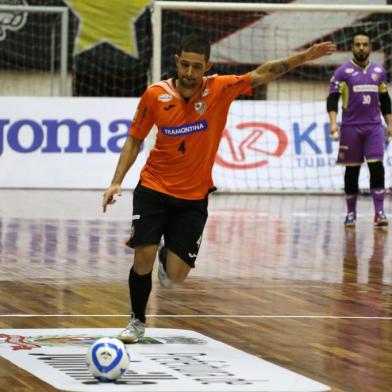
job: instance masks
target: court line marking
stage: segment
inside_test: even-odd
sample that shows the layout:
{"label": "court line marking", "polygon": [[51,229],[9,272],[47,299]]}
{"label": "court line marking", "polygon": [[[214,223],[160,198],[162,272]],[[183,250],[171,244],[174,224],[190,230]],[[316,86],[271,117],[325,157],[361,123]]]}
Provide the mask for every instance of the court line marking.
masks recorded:
{"label": "court line marking", "polygon": [[[305,315],[210,315],[206,314],[200,315],[162,315],[150,314],[145,317],[168,318],[236,318],[271,319],[358,319],[381,320],[392,320],[392,316],[351,316]],[[106,317],[129,317],[129,314],[121,314],[117,315],[109,314],[108,315],[102,314],[53,314],[50,315],[46,314],[0,314],[0,317],[19,317],[23,318],[34,317]]]}

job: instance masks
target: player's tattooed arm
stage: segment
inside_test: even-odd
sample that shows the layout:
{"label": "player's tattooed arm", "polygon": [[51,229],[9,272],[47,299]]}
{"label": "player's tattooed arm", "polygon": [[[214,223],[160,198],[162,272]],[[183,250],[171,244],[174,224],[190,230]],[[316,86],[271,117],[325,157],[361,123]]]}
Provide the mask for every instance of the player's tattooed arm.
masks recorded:
{"label": "player's tattooed arm", "polygon": [[261,65],[251,72],[250,82],[253,87],[270,82],[280,77],[290,70],[292,67],[287,60],[287,58],[283,59],[269,61]]}
{"label": "player's tattooed arm", "polygon": [[290,68],[288,64],[283,59],[282,61],[278,61],[272,64],[269,69],[269,72],[275,74],[279,75],[284,73],[288,71]]}
{"label": "player's tattooed arm", "polygon": [[304,51],[285,58],[264,62],[266,63],[260,65],[250,73],[250,82],[253,87],[270,82],[282,76],[291,69],[299,66],[309,61],[313,61],[323,56],[329,55],[336,51],[336,45],[331,42],[321,42],[323,43],[311,45],[311,47]]}

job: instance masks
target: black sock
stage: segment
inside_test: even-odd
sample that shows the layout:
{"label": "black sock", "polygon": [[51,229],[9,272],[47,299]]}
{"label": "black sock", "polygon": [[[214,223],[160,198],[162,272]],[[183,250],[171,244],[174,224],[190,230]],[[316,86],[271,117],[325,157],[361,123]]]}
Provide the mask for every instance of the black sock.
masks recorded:
{"label": "black sock", "polygon": [[167,250],[166,246],[162,246],[159,251],[159,259],[163,266],[165,271],[166,271],[167,257]]}
{"label": "black sock", "polygon": [[151,272],[144,275],[140,275],[135,272],[133,266],[130,271],[129,278],[129,287],[131,300],[132,310],[135,315],[135,317],[144,323],[146,322],[145,312],[152,286]]}

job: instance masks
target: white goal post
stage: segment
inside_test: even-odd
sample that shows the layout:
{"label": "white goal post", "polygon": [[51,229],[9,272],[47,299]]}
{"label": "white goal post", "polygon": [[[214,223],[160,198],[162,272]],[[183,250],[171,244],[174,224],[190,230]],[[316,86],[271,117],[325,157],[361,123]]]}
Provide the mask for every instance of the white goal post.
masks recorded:
{"label": "white goal post", "polygon": [[[172,60],[174,50],[166,45],[167,37],[178,44],[182,36],[191,32],[190,24],[195,26],[195,33],[205,33],[212,42],[211,59],[217,68],[212,71],[219,73],[237,73],[249,70],[266,61],[287,56],[323,40],[331,40],[337,43],[338,50],[336,54],[291,71],[283,78],[267,85],[255,94],[255,100],[236,100],[232,105],[213,171],[214,179],[220,190],[239,192],[343,192],[343,169],[335,164],[338,143],[330,141],[325,101],[328,94],[328,83],[336,67],[351,59],[351,44],[354,31],[369,31],[375,45],[370,59],[387,67],[388,76],[392,77],[392,45],[389,38],[392,33],[392,6],[386,6],[385,1],[375,0],[371,6],[367,1],[347,1],[346,5],[336,0],[330,1],[328,5],[316,0],[309,4],[274,4],[155,1],[153,9],[153,48],[152,81],[156,82],[168,74],[168,65]],[[386,186],[391,188],[392,164],[392,145],[386,149],[385,161],[386,173]],[[367,168],[363,167],[359,183],[362,189],[367,189],[369,185]]]}
{"label": "white goal post", "polygon": [[[44,6],[22,5],[10,5],[0,4],[1,28],[2,30],[6,26],[12,26],[15,16],[20,15],[25,18],[29,14],[56,14],[60,15],[60,27],[59,58],[59,64],[58,95],[63,96],[68,96],[67,86],[68,52],[68,39],[69,33],[68,29],[69,17],[69,10],[67,7],[59,6]],[[53,47],[52,56],[57,56],[54,52],[55,50]]]}

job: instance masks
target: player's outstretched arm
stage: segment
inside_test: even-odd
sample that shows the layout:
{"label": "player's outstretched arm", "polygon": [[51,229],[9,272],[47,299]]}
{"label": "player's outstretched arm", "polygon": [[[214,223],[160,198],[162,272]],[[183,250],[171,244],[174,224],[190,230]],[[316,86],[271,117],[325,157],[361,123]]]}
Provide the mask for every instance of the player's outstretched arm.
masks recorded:
{"label": "player's outstretched arm", "polygon": [[331,42],[322,42],[324,43],[315,44],[306,50],[298,54],[281,59],[269,61],[259,66],[253,71],[251,73],[251,85],[254,87],[277,79],[286,73],[291,69],[299,66],[307,62],[315,60],[326,55],[330,55],[336,51],[336,45]]}
{"label": "player's outstretched arm", "polygon": [[110,187],[106,190],[103,196],[103,212],[106,212],[107,205],[115,203],[114,195],[119,194],[121,197],[121,184],[126,174],[136,159],[141,147],[143,140],[136,139],[131,136],[129,136],[124,145],[122,149],[112,182]]}

